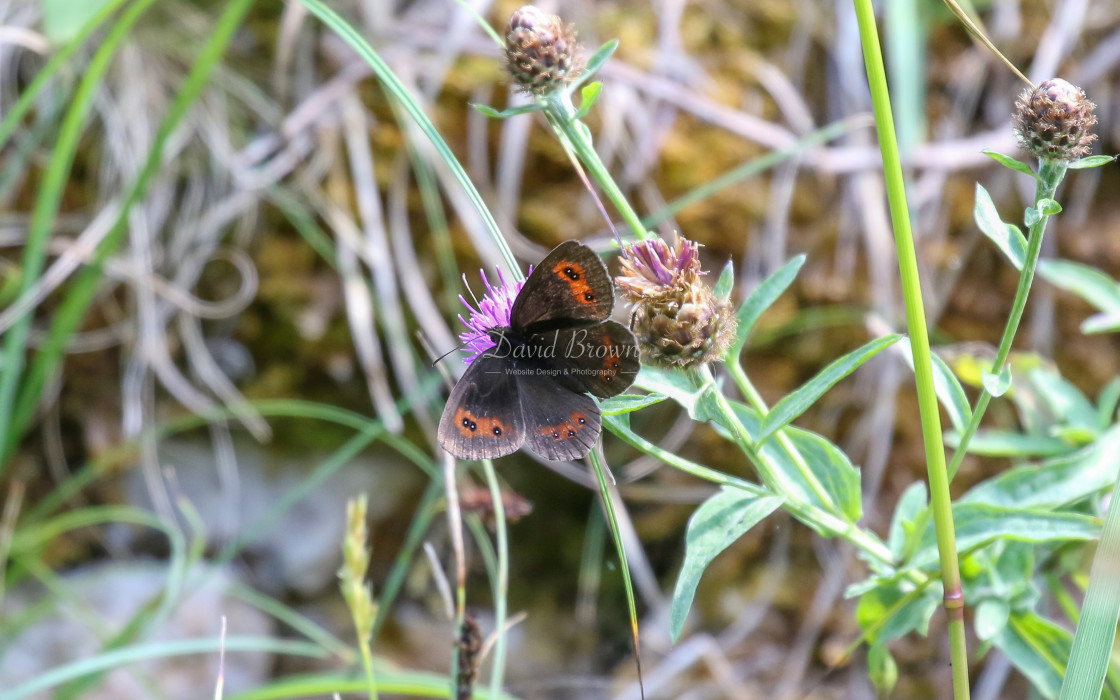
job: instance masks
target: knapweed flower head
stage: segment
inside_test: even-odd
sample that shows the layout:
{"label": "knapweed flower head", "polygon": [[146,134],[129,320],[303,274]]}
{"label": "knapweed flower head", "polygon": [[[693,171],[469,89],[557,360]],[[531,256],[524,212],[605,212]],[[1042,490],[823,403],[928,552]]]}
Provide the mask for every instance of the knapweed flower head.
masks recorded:
{"label": "knapweed flower head", "polygon": [[733,340],[737,320],[727,299],[716,297],[702,278],[697,244],[675,233],[672,245],[659,238],[642,241],[623,247],[622,274],[614,279],[632,306],[631,326],[641,349],[643,361],[666,366],[691,367],[720,359]]}
{"label": "knapweed flower head", "polygon": [[543,95],[565,86],[579,74],[582,67],[574,29],[556,16],[547,14],[532,5],[527,5],[516,10],[510,18],[505,37],[505,52],[507,60],[507,70],[522,91],[537,96]]}
{"label": "knapweed flower head", "polygon": [[1041,83],[1038,87],[1026,89],[1018,98],[1013,119],[1014,132],[1020,145],[1041,160],[1058,161],[1075,161],[1089,154],[1096,136],[1091,130],[1098,120],[1093,113],[1096,105],[1088,99],[1082,89],[1062,79],[1053,79]]}
{"label": "knapweed flower head", "polygon": [[484,272],[480,271],[486,291],[475,307],[460,294],[460,299],[469,312],[469,318],[465,319],[459,314],[459,319],[468,329],[458,336],[465,346],[464,350],[470,354],[464,358],[464,363],[468,365],[487,351],[497,346],[488,333],[491,329],[508,328],[511,322],[511,313],[514,302],[524,285],[524,280],[507,282],[499,268],[498,273],[499,284],[495,286],[490,283]]}

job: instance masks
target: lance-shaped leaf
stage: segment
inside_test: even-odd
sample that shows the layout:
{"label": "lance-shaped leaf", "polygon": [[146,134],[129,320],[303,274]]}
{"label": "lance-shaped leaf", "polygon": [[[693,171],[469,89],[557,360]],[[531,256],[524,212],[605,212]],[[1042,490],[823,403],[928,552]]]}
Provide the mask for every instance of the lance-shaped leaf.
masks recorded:
{"label": "lance-shaped leaf", "polygon": [[767,414],[764,418],[758,438],[758,442],[764,442],[778,430],[787,425],[809,408],[826,392],[833,386],[883,349],[897,342],[903,336],[896,334],[876,339],[834,361],[823,370],[799,388],[779,401]]}
{"label": "lance-shaped leaf", "polygon": [[675,588],[671,609],[671,636],[674,642],[678,639],[695,595],[696,588],[704,571],[716,556],[780,506],[783,499],[776,496],[756,496],[739,489],[723,488],[699,507],[690,518],[686,532],[686,549],[685,560]]}

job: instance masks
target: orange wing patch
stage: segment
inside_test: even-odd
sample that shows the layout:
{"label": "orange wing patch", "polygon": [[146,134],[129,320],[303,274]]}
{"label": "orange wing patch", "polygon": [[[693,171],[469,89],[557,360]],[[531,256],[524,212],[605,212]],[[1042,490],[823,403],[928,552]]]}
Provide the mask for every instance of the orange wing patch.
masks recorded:
{"label": "orange wing patch", "polygon": [[464,408],[460,408],[455,412],[454,423],[464,437],[472,438],[477,437],[501,437],[505,432],[506,427],[501,419],[490,417],[480,417],[476,416]]}
{"label": "orange wing patch", "polygon": [[596,296],[585,279],[583,266],[577,263],[561,260],[551,269],[559,278],[568,284],[573,295],[580,304],[589,304],[596,302]]}
{"label": "orange wing patch", "polygon": [[576,411],[571,413],[568,420],[555,426],[545,426],[540,429],[540,434],[545,435],[551,435],[556,442],[574,437],[589,423],[587,416],[583,412]]}
{"label": "orange wing patch", "polygon": [[602,367],[598,373],[600,378],[607,382],[612,381],[617,374],[621,367],[620,357],[621,352],[617,345],[611,340],[609,336],[604,335],[602,339],[604,358]]}

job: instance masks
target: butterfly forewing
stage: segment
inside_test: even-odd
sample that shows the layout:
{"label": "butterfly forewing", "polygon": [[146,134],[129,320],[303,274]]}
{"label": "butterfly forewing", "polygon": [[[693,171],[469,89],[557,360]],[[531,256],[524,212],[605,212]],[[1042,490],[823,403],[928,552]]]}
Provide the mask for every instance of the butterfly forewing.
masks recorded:
{"label": "butterfly forewing", "polygon": [[532,373],[519,376],[521,405],[525,423],[525,439],[527,446],[535,453],[549,460],[571,460],[584,457],[593,448],[601,429],[601,418],[597,403],[588,395],[571,391],[553,377],[546,373]]}
{"label": "butterfly forewing", "polygon": [[515,377],[508,371],[509,361],[499,357],[482,355],[473,362],[451,392],[440,421],[438,436],[441,447],[459,459],[469,460],[497,458],[515,452],[525,440],[525,427],[522,415],[519,387]]}
{"label": "butterfly forewing", "polygon": [[614,288],[605,265],[591,249],[573,239],[559,245],[535,267],[514,303],[511,312],[511,325],[515,331],[527,334],[605,320],[613,312]]}
{"label": "butterfly forewing", "polygon": [[617,322],[608,321],[588,326],[555,330],[533,336],[533,343],[546,347],[550,345],[555,349],[551,361],[554,366],[554,375],[574,392],[588,392],[599,398],[608,398],[619,394],[632,385],[640,368],[639,353],[635,339],[631,331]]}

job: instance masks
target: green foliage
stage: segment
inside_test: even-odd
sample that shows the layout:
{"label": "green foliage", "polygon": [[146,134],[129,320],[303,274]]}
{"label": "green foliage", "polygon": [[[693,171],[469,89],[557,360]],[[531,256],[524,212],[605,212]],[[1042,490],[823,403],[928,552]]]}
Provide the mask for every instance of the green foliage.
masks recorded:
{"label": "green foliage", "polygon": [[691,516],[686,532],[686,555],[674,591],[670,616],[670,633],[673,640],[679,639],[701,575],[714,558],[781,505],[782,499],[776,496],[760,496],[725,487],[702,504]]}

